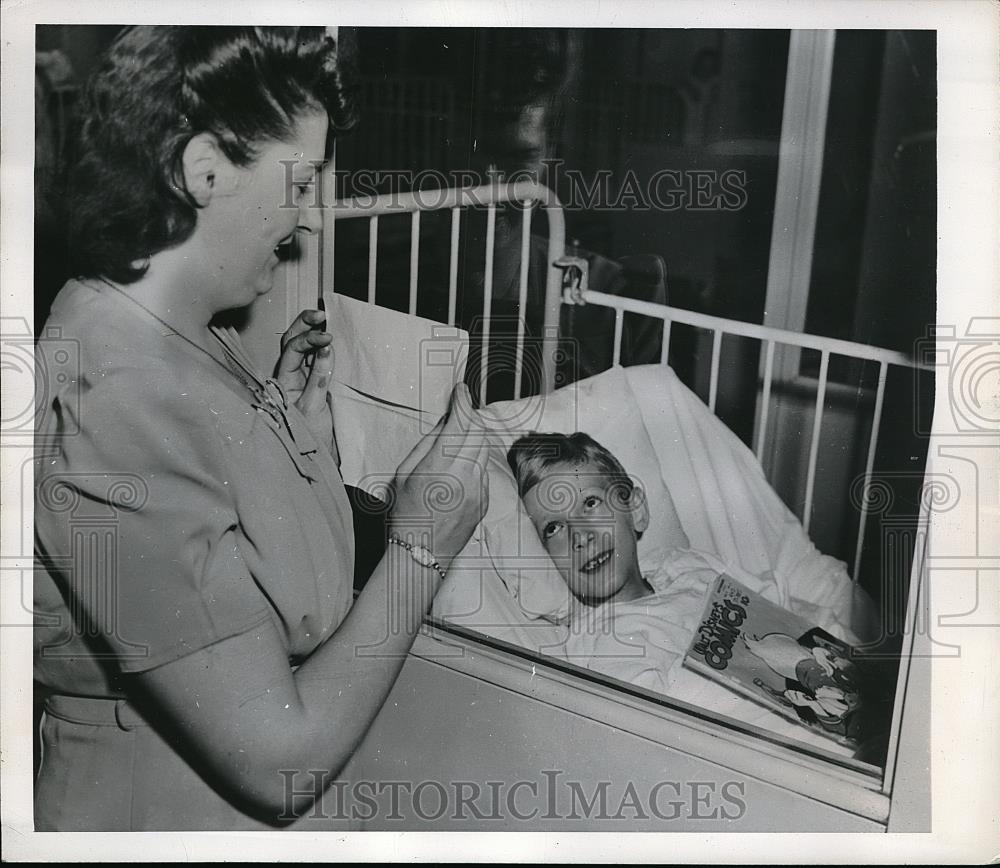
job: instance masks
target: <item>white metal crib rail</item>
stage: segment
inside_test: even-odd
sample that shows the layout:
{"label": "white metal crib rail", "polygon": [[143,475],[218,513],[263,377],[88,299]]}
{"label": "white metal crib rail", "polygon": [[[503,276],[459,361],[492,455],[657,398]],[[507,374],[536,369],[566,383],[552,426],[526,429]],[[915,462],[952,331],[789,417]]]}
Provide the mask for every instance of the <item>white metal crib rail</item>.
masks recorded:
{"label": "white metal crib rail", "polygon": [[[558,327],[561,298],[562,271],[554,263],[564,255],[565,225],[561,204],[553,191],[533,181],[522,181],[511,184],[501,183],[472,187],[385,194],[334,202],[331,228],[338,220],[367,217],[369,224],[368,281],[368,302],[375,304],[378,256],[379,218],[385,216],[409,213],[411,218],[409,277],[409,314],[414,315],[417,309],[419,262],[420,216],[423,211],[451,210],[451,226],[449,270],[448,325],[454,325],[456,317],[461,213],[464,208],[485,207],[487,211],[483,304],[482,354],[480,360],[480,398],[485,402],[489,355],[490,320],[493,292],[493,275],[497,206],[506,203],[519,203],[522,207],[521,242],[521,261],[518,298],[521,312],[527,309],[531,226],[535,204],[544,207],[548,221],[548,243],[542,343],[542,390],[547,393],[555,387],[555,366],[554,350]],[[514,395],[521,395],[525,325],[524,316],[519,316],[517,325],[514,382]],[[334,290],[330,268],[330,289]],[[332,230],[328,242],[332,248]]]}
{"label": "white metal crib rail", "polygon": [[[557,263],[565,254],[565,224],[561,204],[552,190],[528,180],[512,184],[499,184],[367,197],[335,202],[332,208],[335,219],[328,221],[324,244],[332,261],[333,227],[337,220],[369,218],[368,301],[375,304],[380,217],[410,213],[409,313],[417,313],[420,224],[422,211],[451,210],[448,325],[455,325],[462,208],[487,207],[484,278],[482,355],[480,361],[480,396],[485,402],[497,206],[507,202],[522,204],[520,290],[520,311],[527,307],[529,251],[534,205],[542,205],[548,218],[548,244],[542,339],[542,391],[552,391],[555,383],[555,353],[561,304],[572,302],[608,307],[615,311],[612,365],[620,366],[624,316],[626,312],[659,319],[663,322],[661,361],[667,363],[673,322],[712,332],[708,408],[716,413],[722,337],[728,335],[761,340],[764,360],[754,451],[759,460],[763,455],[773,388],[775,347],[779,345],[820,352],[820,360],[806,476],[803,525],[808,533],[812,513],[820,439],[831,355],[879,364],[872,423],[868,440],[856,546],[852,575],[857,581],[865,537],[873,473],[889,367],[932,370],[931,366],[914,361],[902,353],[855,342],[801,333],[698,313],[669,306],[584,289],[563,295],[563,270]],[[518,319],[516,341],[514,395],[521,395],[525,325],[523,316]],[[323,269],[332,290],[332,266]]]}
{"label": "white metal crib rail", "polygon": [[703,314],[678,308],[586,290],[579,294],[582,302],[615,309],[613,365],[620,365],[624,313],[629,312],[661,319],[663,323],[661,363],[668,363],[672,321],[712,332],[708,407],[715,414],[722,338],[726,334],[760,340],[764,348],[764,368],[758,408],[759,413],[754,453],[759,460],[763,455],[773,383],[775,346],[782,345],[819,351],[820,359],[806,478],[806,487],[802,520],[804,529],[808,532],[813,509],[816,471],[831,355],[879,363],[872,423],[867,449],[860,505],[859,524],[852,575],[857,581],[865,537],[875,456],[879,435],[889,365],[918,370],[933,370],[932,366],[912,360],[903,353],[860,343],[796,332]]}

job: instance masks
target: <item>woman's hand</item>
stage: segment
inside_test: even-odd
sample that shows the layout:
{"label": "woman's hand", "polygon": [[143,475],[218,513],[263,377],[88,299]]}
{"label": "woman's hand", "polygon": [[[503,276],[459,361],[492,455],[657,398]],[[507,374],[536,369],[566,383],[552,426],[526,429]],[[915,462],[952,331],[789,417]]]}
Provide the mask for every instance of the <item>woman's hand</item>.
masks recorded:
{"label": "woman's hand", "polygon": [[326,313],[319,310],[304,310],[290,326],[281,338],[281,353],[276,369],[275,377],[289,398],[305,417],[313,434],[321,444],[331,451],[335,451],[332,412],[328,395],[328,387],[333,368],[332,335],[322,329],[326,321]]}
{"label": "woman's hand", "polygon": [[466,544],[486,512],[488,505],[487,458],[489,453],[487,437],[466,386],[460,383],[454,388],[449,409],[431,432],[423,437],[399,466],[393,485],[393,501],[389,527],[404,535],[408,532],[430,534],[430,548],[444,569]]}

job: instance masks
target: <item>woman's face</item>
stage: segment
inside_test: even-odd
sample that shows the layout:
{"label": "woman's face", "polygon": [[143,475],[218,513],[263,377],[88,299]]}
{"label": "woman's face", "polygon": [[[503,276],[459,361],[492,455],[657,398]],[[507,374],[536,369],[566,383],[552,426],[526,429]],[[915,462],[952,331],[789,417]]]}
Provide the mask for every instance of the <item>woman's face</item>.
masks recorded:
{"label": "woman's face", "polygon": [[229,165],[217,182],[208,207],[199,212],[199,226],[206,263],[212,276],[213,306],[217,311],[244,306],[271,290],[279,264],[278,248],[288,246],[296,232],[318,232],[323,224],[314,181],[324,156],[328,119],[324,112],[313,112],[300,117],[290,140],[261,145],[256,161],[246,168]]}

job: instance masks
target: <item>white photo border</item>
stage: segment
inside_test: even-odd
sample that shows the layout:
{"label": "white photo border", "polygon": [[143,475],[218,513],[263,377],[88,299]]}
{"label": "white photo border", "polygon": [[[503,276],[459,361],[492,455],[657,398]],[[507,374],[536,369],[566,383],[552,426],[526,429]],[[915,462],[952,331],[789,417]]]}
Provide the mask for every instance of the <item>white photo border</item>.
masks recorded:
{"label": "white photo border", "polygon": [[[960,659],[934,659],[930,716],[932,832],[927,834],[724,834],[380,833],[36,833],[32,831],[31,703],[32,699],[31,616],[22,604],[21,581],[8,581],[8,567],[17,566],[31,537],[32,504],[10,501],[20,490],[21,458],[3,446],[3,580],[0,584],[0,663],[2,670],[2,803],[5,860],[76,860],[419,861],[440,860],[644,862],[707,860],[748,864],[764,862],[878,862],[935,863],[992,861],[1000,850],[1000,738],[1000,693],[995,665],[1000,637],[1000,591],[990,585],[985,600],[975,598],[975,588],[930,574],[932,619],[986,606],[976,624],[949,627],[948,641],[962,646]],[[11,2],[2,6],[2,189],[0,282],[4,322],[32,322],[33,106],[34,27],[43,23],[335,24],[357,26],[484,26],[934,29],[938,46],[938,323],[963,335],[972,317],[1000,318],[998,258],[1000,183],[1000,5],[988,0],[832,0],[817,3],[782,0],[741,4],[716,0],[617,0],[512,0],[488,5],[466,0],[298,0],[293,4],[247,0],[207,3],[202,0],[132,0]],[[966,553],[986,558],[984,575],[1000,586],[997,450],[983,449],[979,472],[986,498],[934,521],[931,545],[964,552],[979,527],[978,547]],[[957,430],[946,406],[952,398],[948,376],[939,376],[931,459],[935,471],[948,473],[961,459],[948,449]],[[31,380],[13,378],[4,368],[3,400],[29,407],[33,392]]]}

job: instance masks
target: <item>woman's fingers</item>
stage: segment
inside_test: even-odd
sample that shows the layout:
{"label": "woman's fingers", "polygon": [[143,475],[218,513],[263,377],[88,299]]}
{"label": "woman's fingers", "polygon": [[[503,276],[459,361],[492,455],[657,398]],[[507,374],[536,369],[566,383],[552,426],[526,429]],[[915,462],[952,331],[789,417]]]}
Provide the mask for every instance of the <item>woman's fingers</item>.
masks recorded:
{"label": "woman's fingers", "polygon": [[[461,384],[454,388],[448,412],[440,418],[432,430],[418,441],[398,467],[396,477],[401,481],[416,473],[431,475],[444,472],[452,473],[465,471],[471,473],[471,465],[485,462],[485,431],[479,423],[478,413],[473,409],[467,387]],[[457,459],[461,462],[457,466],[453,463]],[[450,450],[445,449],[446,444],[452,446]]]}
{"label": "woman's fingers", "polygon": [[283,350],[287,343],[301,333],[306,332],[324,324],[326,320],[326,315],[323,310],[303,310],[284,333],[281,340],[281,346]]}
{"label": "woman's fingers", "polygon": [[446,417],[442,416],[431,431],[420,438],[400,464],[396,474],[398,478],[402,479],[410,475],[418,465],[424,461],[436,443],[446,421]]}
{"label": "woman's fingers", "polygon": [[301,387],[303,380],[293,383],[289,380],[302,369],[305,359],[319,348],[328,345],[332,342],[332,336],[322,330],[326,320],[326,312],[318,310],[303,310],[281,337],[281,351],[275,374],[279,381],[288,387]]}
{"label": "woman's fingers", "polygon": [[468,388],[463,382],[454,386],[446,419],[445,432],[451,435],[463,435],[463,440],[467,438],[469,432],[475,430],[482,430],[482,424],[477,411],[474,409]]}
{"label": "woman's fingers", "polygon": [[333,367],[333,351],[331,346],[323,346],[315,351],[315,358],[302,394],[298,402],[299,409],[307,416],[318,412],[326,407],[328,389]]}
{"label": "woman's fingers", "polygon": [[310,330],[292,337],[285,344],[278,365],[276,375],[279,379],[295,373],[301,369],[306,358],[323,347],[328,347],[332,342],[332,335],[326,332]]}

